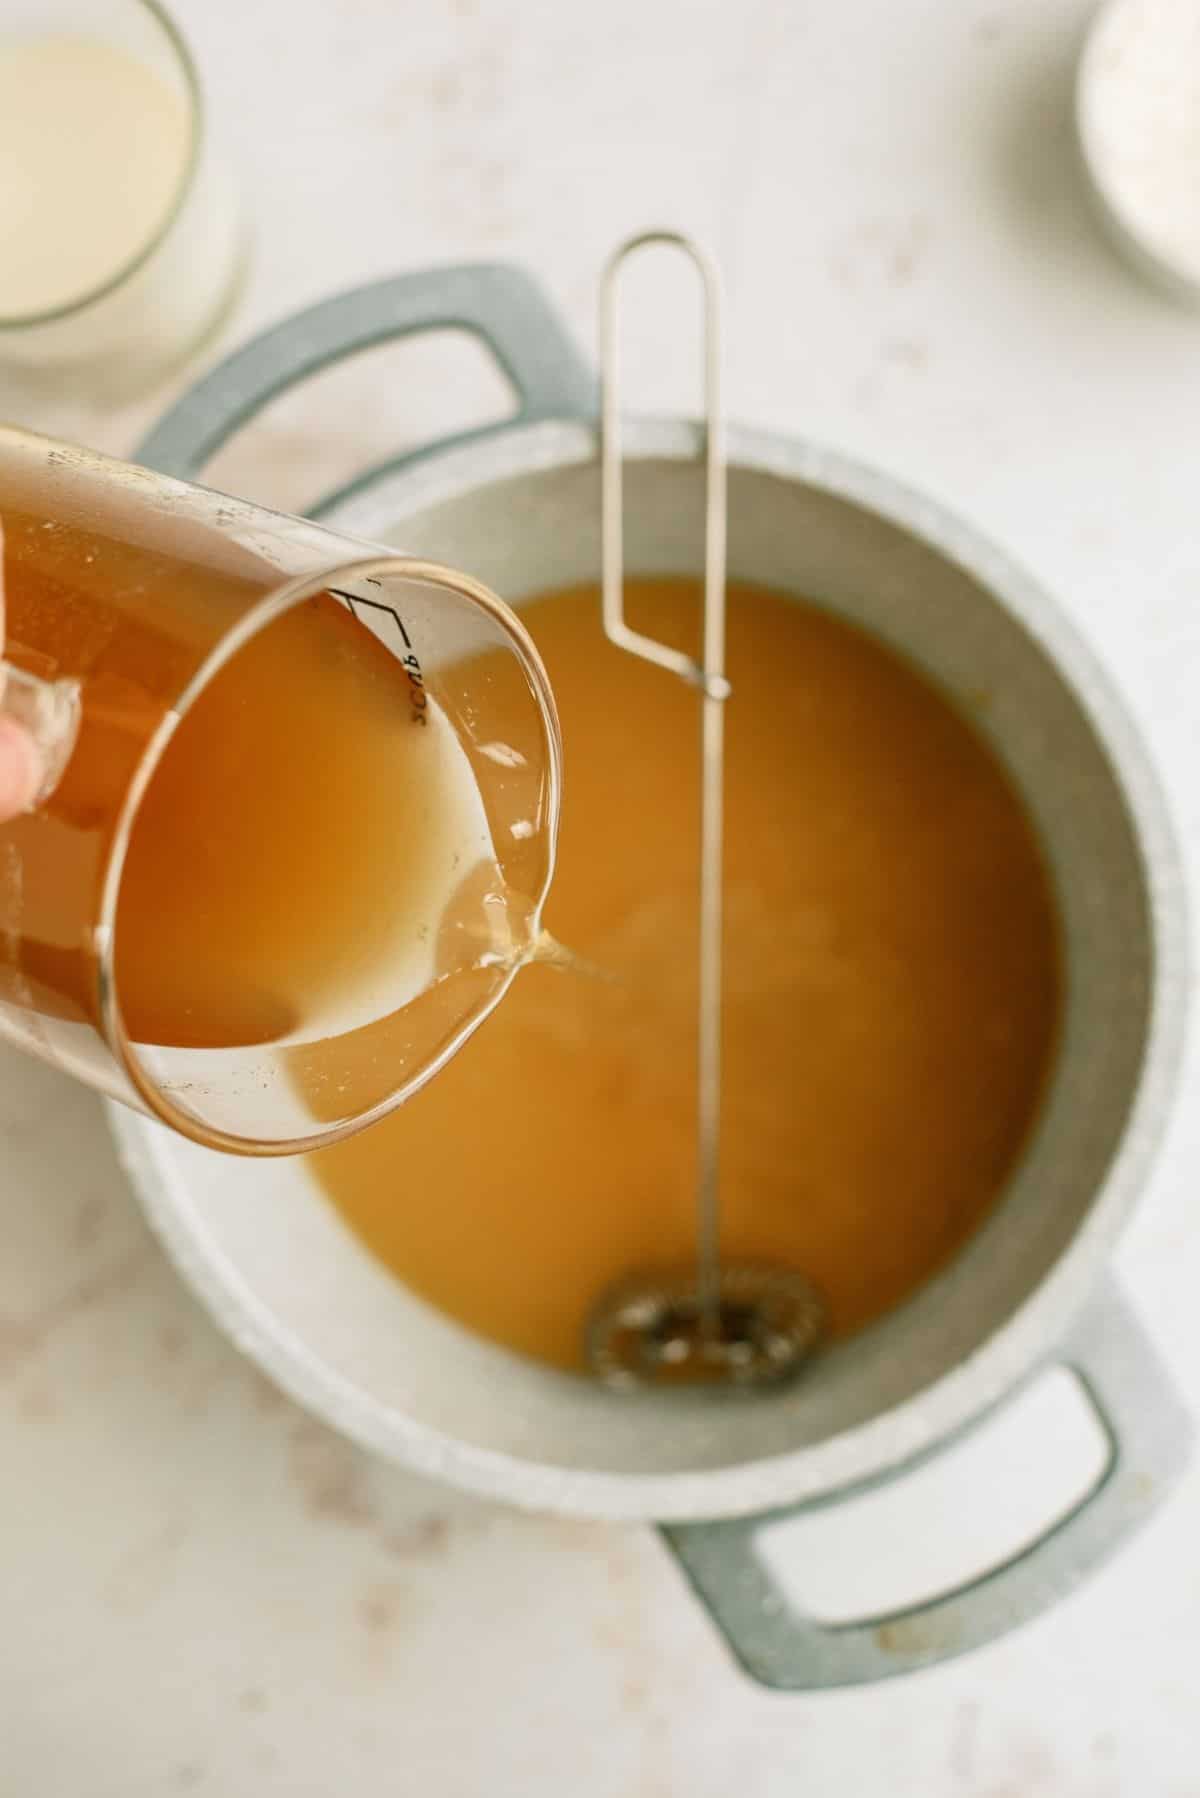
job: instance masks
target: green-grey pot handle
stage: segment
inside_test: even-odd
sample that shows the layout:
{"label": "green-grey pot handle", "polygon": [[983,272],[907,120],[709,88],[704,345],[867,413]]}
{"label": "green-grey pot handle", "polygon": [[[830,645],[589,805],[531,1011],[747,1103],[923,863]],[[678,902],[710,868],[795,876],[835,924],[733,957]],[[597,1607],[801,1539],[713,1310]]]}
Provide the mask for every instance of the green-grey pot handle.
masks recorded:
{"label": "green-grey pot handle", "polygon": [[[193,479],[225,441],[279,393],[338,359],[388,340],[426,331],[453,329],[468,331],[484,342],[512,383],[518,399],[516,418],[503,420],[503,425],[546,417],[591,416],[595,409],[595,378],[539,286],[519,267],[501,264],[467,264],[396,276],[337,295],[281,322],[223,361],[184,395],[140,444],[135,459],[166,474]],[[501,427],[493,424],[425,446],[420,455],[484,435]]]}
{"label": "green-grey pot handle", "polygon": [[805,1513],[805,1505],[743,1519],[664,1526],[664,1537],[740,1663],[757,1682],[775,1689],[812,1690],[866,1683],[934,1664],[986,1643],[1035,1617],[1083,1580],[1149,1517],[1188,1463],[1193,1426],[1157,1356],[1121,1291],[1111,1281],[1090,1305],[1055,1361],[1074,1370],[1088,1393],[1108,1438],[1110,1453],[1105,1472],[1090,1494],[1020,1554],[952,1592],[902,1611],[844,1625],[825,1624],[798,1612],[757,1551],[756,1540],[765,1527]]}

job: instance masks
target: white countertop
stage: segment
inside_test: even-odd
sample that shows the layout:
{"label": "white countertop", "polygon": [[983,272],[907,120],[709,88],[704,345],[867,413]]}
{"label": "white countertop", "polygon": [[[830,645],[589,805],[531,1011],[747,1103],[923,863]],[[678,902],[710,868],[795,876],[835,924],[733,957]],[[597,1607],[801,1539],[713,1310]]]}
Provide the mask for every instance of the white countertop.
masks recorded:
{"label": "white countertop", "polygon": [[[119,1174],[95,1101],[7,1052],[0,1059],[0,1615],[0,1798],[158,1798],[172,1793],[553,1798],[792,1798],[1191,1798],[1200,1791],[1200,1470],[1120,1561],[1042,1622],[969,1660],[873,1690],[795,1699],[758,1692],[740,1677],[650,1532],[539,1520],[490,1509],[371,1462],[277,1396],[216,1333],[161,1259]],[[745,420],[832,440],[924,487],[989,530],[1055,590],[1116,676],[1162,770],[1194,877],[1200,845],[1200,549],[1197,527],[1199,324],[1127,275],[1091,226],[1072,151],[1068,80],[1087,0],[850,0],[821,8],[774,0],[448,0],[444,3],[176,0],[243,177],[256,233],[250,285],[210,358],[264,323],[341,286],[429,262],[508,257],[530,264],[588,343],[597,269],[614,240],[649,221],[679,224],[709,238],[728,271],[731,410]],[[462,356],[440,344],[394,348],[284,401],[216,466],[217,482],[298,507],[376,454],[464,421],[444,391]],[[1185,1101],[1120,1260],[1123,1274],[1184,1390],[1200,1413],[1200,1124]],[[0,376],[0,414],[118,451],[129,451],[169,391],[116,412]],[[690,345],[640,278],[642,350],[629,353],[639,402],[692,409]],[[486,410],[498,384],[469,363],[460,383]]]}

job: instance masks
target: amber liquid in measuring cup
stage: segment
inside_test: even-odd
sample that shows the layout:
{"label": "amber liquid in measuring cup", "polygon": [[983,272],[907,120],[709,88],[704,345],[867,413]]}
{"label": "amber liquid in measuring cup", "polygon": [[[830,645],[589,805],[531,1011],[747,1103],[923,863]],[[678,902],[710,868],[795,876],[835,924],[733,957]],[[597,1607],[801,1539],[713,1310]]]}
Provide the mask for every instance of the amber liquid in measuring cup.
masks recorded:
{"label": "amber liquid in measuring cup", "polygon": [[[721,1174],[723,1249],[731,1260],[780,1262],[809,1276],[826,1296],[834,1334],[853,1332],[896,1304],[963,1245],[1000,1193],[1036,1116],[1055,1042],[1061,987],[1056,912],[1037,836],[1002,766],[963,713],[894,653],[824,610],[764,591],[734,586],[729,593],[724,1078]],[[567,756],[567,796],[549,921],[557,936],[609,978],[532,968],[463,1056],[393,1120],[312,1160],[326,1193],[369,1249],[416,1291],[480,1334],[561,1367],[580,1368],[584,1321],[597,1296],[629,1270],[688,1263],[694,1253],[697,792],[697,703],[683,685],[608,646],[600,633],[598,593],[591,589],[537,599],[521,612],[546,661],[559,704]],[[696,649],[698,598],[692,582],[627,583],[630,621],[657,638]]]}
{"label": "amber liquid in measuring cup", "polygon": [[[134,1042],[178,1052],[273,1044],[308,1117],[337,1120],[395,1091],[402,1062],[434,1051],[508,963],[534,951],[532,901],[506,884],[493,857],[486,812],[487,780],[505,778],[503,764],[468,760],[450,724],[404,664],[332,594],[317,592],[253,637],[202,689],[170,739],[134,816],[116,914],[113,967],[125,1031]],[[8,657],[34,674],[85,668],[81,735],[60,784],[43,808],[0,829],[0,1001],[41,1022],[97,1021],[97,965],[90,932],[118,817],[131,777],[197,657],[190,633],[246,603],[236,580],[180,567],[169,621],[154,604],[139,609],[138,559],[147,553],[5,509],[3,520]],[[342,1040],[335,1079],[310,1045]],[[385,975],[398,999],[391,1024],[379,985]],[[477,678],[492,678],[484,655]]]}

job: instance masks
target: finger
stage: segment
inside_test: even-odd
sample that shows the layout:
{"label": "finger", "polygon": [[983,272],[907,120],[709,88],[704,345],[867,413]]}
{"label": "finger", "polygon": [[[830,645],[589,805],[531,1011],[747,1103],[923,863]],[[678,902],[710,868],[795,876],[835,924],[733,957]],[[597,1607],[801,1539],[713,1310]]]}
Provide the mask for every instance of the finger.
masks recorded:
{"label": "finger", "polygon": [[12,719],[0,715],[0,822],[31,808],[41,785],[42,772],[41,759],[36,746],[27,731]]}

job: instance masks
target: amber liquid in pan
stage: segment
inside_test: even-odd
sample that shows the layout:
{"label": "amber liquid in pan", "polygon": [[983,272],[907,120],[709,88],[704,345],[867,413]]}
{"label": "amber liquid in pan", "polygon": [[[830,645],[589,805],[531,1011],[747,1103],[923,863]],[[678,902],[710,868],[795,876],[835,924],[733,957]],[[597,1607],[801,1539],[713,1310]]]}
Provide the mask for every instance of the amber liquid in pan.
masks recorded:
{"label": "amber liquid in pan", "polygon": [[[824,1290],[836,1334],[856,1331],[904,1298],[961,1247],[995,1202],[1028,1135],[1048,1075],[1061,996],[1056,914],[1038,841],[1008,778],[976,732],[931,685],[881,645],[817,607],[739,586],[730,590],[723,1137],[721,1179],[724,1252],[794,1265]],[[521,613],[545,657],[562,715],[567,772],[560,858],[547,919],[557,938],[611,977],[532,966],[458,1061],[390,1120],[312,1161],[326,1192],[365,1244],[411,1288],[472,1329],[549,1363],[576,1368],[588,1307],[609,1282],[637,1268],[687,1260],[693,1248],[698,771],[696,698],[680,683],[605,644],[596,591],[541,598]],[[658,637],[695,648],[699,602],[692,582],[629,583],[631,620]]]}

